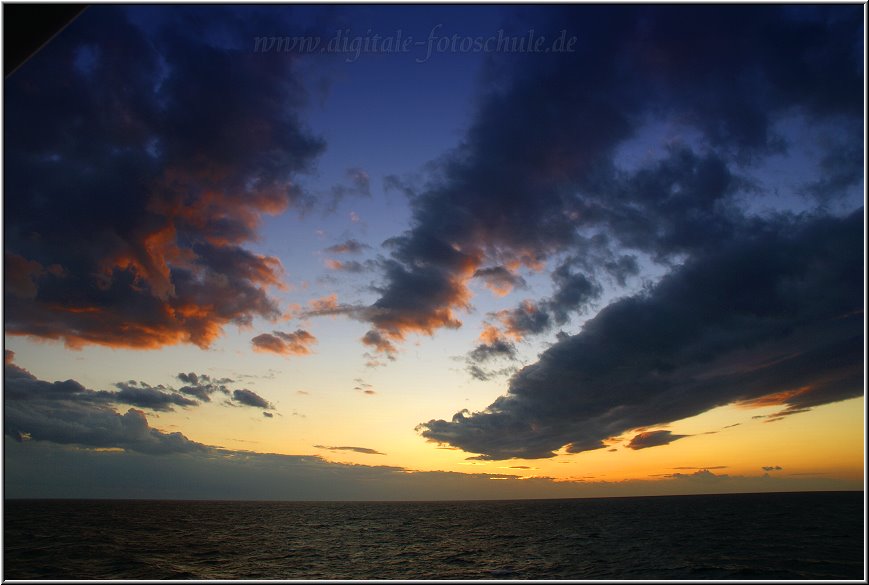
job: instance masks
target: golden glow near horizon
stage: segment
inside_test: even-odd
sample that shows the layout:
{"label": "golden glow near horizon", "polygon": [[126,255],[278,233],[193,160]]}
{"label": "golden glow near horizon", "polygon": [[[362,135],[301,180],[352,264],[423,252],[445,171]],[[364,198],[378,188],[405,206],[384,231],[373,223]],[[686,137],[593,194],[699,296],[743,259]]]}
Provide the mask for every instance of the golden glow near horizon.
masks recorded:
{"label": "golden glow near horizon", "polygon": [[[327,461],[369,466],[391,466],[416,471],[447,471],[468,474],[482,473],[582,483],[653,482],[704,471],[737,478],[808,478],[815,477],[860,482],[864,474],[864,398],[845,400],[771,421],[767,417],[783,408],[775,404],[731,404],[668,424],[632,430],[607,440],[607,448],[572,454],[562,449],[552,458],[482,461],[456,448],[427,441],[414,430],[417,424],[435,418],[447,418],[462,408],[479,412],[506,390],[507,378],[482,383],[470,380],[448,350],[458,332],[433,338],[422,337],[409,344],[398,360],[383,368],[362,368],[352,354],[355,340],[335,346],[325,337],[311,356],[286,358],[249,352],[233,334],[204,354],[188,347],[173,347],[136,356],[135,352],[94,347],[67,353],[58,346],[12,338],[7,344],[18,351],[17,362],[45,380],[83,366],[78,378],[95,389],[108,388],[123,373],[151,384],[178,384],[168,372],[199,371],[217,377],[234,377],[240,386],[252,389],[276,405],[273,418],[265,419],[259,410],[227,407],[225,397],[214,395],[212,401],[192,409],[177,408],[172,412],[146,412],[151,426],[166,432],[181,432],[194,441],[233,450],[290,455],[317,455]],[[642,431],[666,430],[684,437],[665,445],[635,450],[626,447],[633,436]],[[88,378],[87,363],[105,364],[99,378]],[[30,358],[47,350],[60,356],[58,362]],[[339,447],[359,447],[379,453],[362,453]],[[335,352],[349,356],[337,368]]]}
{"label": "golden glow near horizon", "polygon": [[[396,375],[388,377],[376,371],[363,373],[374,395],[355,389],[354,372],[339,371],[317,378],[291,358],[281,374],[272,379],[251,380],[250,387],[275,401],[278,407],[273,419],[264,421],[259,411],[221,406],[219,397],[193,411],[183,410],[147,414],[154,427],[168,432],[181,431],[192,440],[224,448],[291,455],[314,454],[330,461],[368,465],[390,465],[414,470],[506,474],[580,481],[615,481],[658,478],[677,473],[689,474],[703,469],[734,476],[763,476],[763,467],[781,467],[779,475],[812,474],[855,479],[863,477],[863,398],[837,402],[771,422],[763,417],[781,409],[781,405],[751,408],[735,405],[723,406],[690,418],[646,429],[665,429],[685,437],[662,446],[633,450],[626,446],[637,431],[628,431],[604,449],[571,454],[561,450],[555,458],[494,461],[468,460],[473,454],[427,441],[414,430],[416,424],[437,416],[450,416],[443,412],[444,404],[470,404],[470,410],[482,408],[495,397],[479,396],[474,405],[463,398],[473,390],[470,384],[459,390],[450,387],[457,376],[445,373],[442,380],[435,374],[415,384]],[[363,447],[382,452],[383,456],[318,448],[314,445]],[[405,373],[412,375],[414,368],[408,366]]]}

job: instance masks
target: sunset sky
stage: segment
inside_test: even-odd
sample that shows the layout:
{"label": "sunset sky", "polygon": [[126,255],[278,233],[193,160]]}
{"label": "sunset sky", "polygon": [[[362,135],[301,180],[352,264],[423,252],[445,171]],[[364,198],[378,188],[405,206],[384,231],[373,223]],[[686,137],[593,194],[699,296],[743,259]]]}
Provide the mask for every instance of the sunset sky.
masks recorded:
{"label": "sunset sky", "polygon": [[259,499],[472,499],[864,488],[864,6],[693,6],[171,6],[93,5],[4,82],[4,484],[6,497],[113,497]]}

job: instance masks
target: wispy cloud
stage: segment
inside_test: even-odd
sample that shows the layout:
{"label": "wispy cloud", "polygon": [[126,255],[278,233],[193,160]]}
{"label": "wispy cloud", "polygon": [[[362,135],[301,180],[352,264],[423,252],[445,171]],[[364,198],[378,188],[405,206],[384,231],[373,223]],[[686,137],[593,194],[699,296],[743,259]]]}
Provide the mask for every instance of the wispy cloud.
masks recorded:
{"label": "wispy cloud", "polygon": [[315,448],[333,451],[347,451],[359,453],[363,454],[382,455],[386,455],[386,454],[376,450],[368,448],[363,447],[347,446],[334,446],[314,445]]}
{"label": "wispy cloud", "polygon": [[370,248],[370,246],[354,239],[349,239],[341,243],[327,247],[324,251],[335,254],[356,254],[360,253],[366,249]]}

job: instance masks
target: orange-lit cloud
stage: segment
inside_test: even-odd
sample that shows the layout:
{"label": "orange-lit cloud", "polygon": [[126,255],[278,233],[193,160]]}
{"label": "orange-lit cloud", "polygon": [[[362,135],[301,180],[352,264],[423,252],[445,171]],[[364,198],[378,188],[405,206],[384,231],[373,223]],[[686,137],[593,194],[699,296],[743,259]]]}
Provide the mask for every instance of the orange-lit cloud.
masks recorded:
{"label": "orange-lit cloud", "polygon": [[354,239],[349,239],[342,243],[328,247],[325,251],[336,254],[355,254],[360,252],[367,248],[371,248],[366,244],[362,243]]}
{"label": "orange-lit cloud", "polygon": [[379,332],[375,330],[370,330],[365,334],[361,340],[363,344],[370,347],[378,352],[386,354],[391,357],[398,351],[395,345],[388,340]]}
{"label": "orange-lit cloud", "polygon": [[474,277],[483,279],[487,288],[489,288],[496,296],[505,296],[511,292],[516,287],[524,288],[526,284],[523,278],[515,273],[515,269],[509,269],[502,266],[496,266],[492,267],[476,269]]}
{"label": "orange-lit cloud", "polygon": [[42,265],[38,262],[32,260],[28,260],[21,256],[7,251],[4,255],[4,286],[8,292],[22,298],[31,298],[35,296],[38,290],[36,280],[44,271]]}
{"label": "orange-lit cloud", "polygon": [[483,329],[479,336],[480,341],[485,344],[490,345],[495,343],[503,339],[501,332],[495,327],[488,323],[484,323]]}
{"label": "orange-lit cloud", "polygon": [[[255,253],[246,247],[258,239],[262,218],[308,202],[295,180],[323,149],[323,142],[305,132],[291,111],[296,90],[290,63],[256,61],[243,51],[214,47],[197,39],[171,35],[150,39],[120,11],[105,11],[99,30],[82,26],[79,39],[60,38],[7,87],[19,122],[6,136],[9,152],[14,152],[6,195],[16,203],[6,208],[5,222],[22,230],[7,231],[5,271],[6,333],[59,340],[74,348],[89,344],[131,348],[155,348],[185,342],[208,348],[228,324],[249,326],[254,318],[278,319],[280,312],[270,293],[285,287],[283,268],[276,257]],[[82,42],[125,66],[97,67],[87,79],[76,73],[74,62],[62,56],[72,54]],[[69,132],[70,111],[88,133]],[[37,109],[26,96],[32,90],[47,98]],[[168,77],[157,65],[162,59],[173,64]],[[56,153],[49,161],[42,153],[49,147]],[[218,69],[200,67],[204,58]]]}
{"label": "orange-lit cloud", "polygon": [[309,305],[312,311],[317,312],[327,312],[336,310],[339,306],[337,300],[337,295],[334,293],[330,294],[330,295],[309,301]]}
{"label": "orange-lit cloud", "polygon": [[811,392],[812,388],[809,386],[804,386],[799,388],[769,394],[756,398],[742,401],[735,403],[735,406],[746,408],[758,408],[772,406],[779,406],[787,404],[793,399]]}
{"label": "orange-lit cloud", "polygon": [[261,352],[266,352],[289,356],[292,355],[298,356],[307,355],[313,351],[309,347],[317,341],[316,337],[305,330],[299,329],[294,332],[286,333],[279,331],[275,331],[272,333],[264,333],[257,336],[251,340],[254,351]]}
{"label": "orange-lit cloud", "polygon": [[545,312],[541,310],[535,302],[526,299],[520,302],[519,306],[515,309],[511,310],[501,310],[494,315],[503,325],[505,334],[516,341],[520,341],[530,332],[534,332],[548,325],[548,316]]}

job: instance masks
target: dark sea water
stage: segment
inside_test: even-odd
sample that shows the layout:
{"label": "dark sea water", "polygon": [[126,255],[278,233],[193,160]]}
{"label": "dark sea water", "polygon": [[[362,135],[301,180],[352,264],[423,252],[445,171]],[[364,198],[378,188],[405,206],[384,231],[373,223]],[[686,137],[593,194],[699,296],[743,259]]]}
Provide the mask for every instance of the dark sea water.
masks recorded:
{"label": "dark sea water", "polygon": [[348,503],[72,500],[6,500],[4,511],[4,579],[493,579],[864,579],[864,500],[862,492],[717,495],[566,500],[407,503]]}

